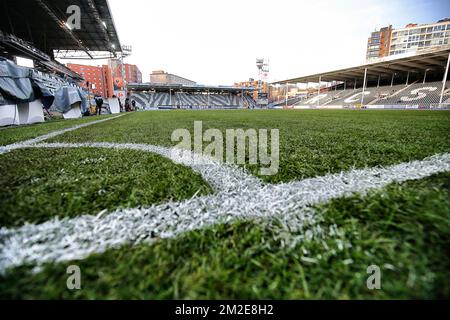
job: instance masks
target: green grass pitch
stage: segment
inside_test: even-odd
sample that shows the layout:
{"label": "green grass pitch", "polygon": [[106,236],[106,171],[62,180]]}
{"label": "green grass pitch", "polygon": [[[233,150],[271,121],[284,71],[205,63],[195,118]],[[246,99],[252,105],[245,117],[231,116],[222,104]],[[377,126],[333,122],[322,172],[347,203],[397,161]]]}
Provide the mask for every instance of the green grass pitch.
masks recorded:
{"label": "green grass pitch", "polygon": [[[289,234],[280,231],[276,225],[257,221],[238,221],[189,232],[171,239],[159,240],[152,244],[126,245],[76,261],[44,265],[38,269],[31,265],[17,267],[0,276],[0,298],[135,299],[380,299],[450,298],[450,173],[446,172],[425,179],[393,184],[365,195],[356,194],[313,207],[324,230],[336,230],[332,236],[292,243]],[[450,152],[450,113],[446,111],[264,110],[218,111],[170,111],[140,112],[66,133],[45,142],[105,142],[138,143],[168,146],[176,145],[170,139],[172,131],[179,128],[193,129],[193,122],[202,120],[204,129],[268,128],[280,130],[280,169],[276,175],[259,177],[267,183],[281,183],[361,168],[392,165]],[[52,217],[72,217],[123,208],[165,203],[170,200],[177,201],[214,192],[206,182],[190,169],[157,155],[136,151],[87,148],[65,149],[38,149],[15,150],[0,155],[0,227],[15,228],[28,223],[41,223]],[[0,147],[78,124],[99,119],[94,117],[79,120],[61,121],[0,130]],[[66,267],[77,263],[82,271],[82,290],[69,291],[66,286]],[[382,290],[368,290],[366,284],[368,265],[380,265]],[[258,165],[244,166],[250,174],[258,175]]]}

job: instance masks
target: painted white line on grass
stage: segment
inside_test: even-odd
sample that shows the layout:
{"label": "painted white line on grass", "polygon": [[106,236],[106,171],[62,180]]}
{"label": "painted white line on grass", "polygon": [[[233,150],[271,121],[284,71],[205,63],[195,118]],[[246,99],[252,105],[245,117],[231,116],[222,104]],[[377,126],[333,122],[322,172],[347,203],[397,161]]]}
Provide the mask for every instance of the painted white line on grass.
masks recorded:
{"label": "painted white line on grass", "polygon": [[[27,224],[17,229],[9,228],[0,228],[0,273],[4,273],[7,269],[25,264],[37,264],[82,259],[94,253],[98,253],[127,244],[150,243],[158,238],[170,238],[188,231],[200,229],[220,223],[254,219],[266,221],[277,220],[285,229],[300,233],[299,238],[312,238],[321,233],[317,215],[312,212],[310,206],[353,194],[357,192],[363,194],[372,189],[382,188],[391,183],[424,178],[437,173],[450,171],[450,154],[439,154],[421,161],[414,161],[384,168],[376,168],[357,170],[275,185],[264,184],[259,181],[239,184],[237,188],[230,192],[230,181],[254,179],[246,173],[230,166],[217,165],[209,159],[203,159],[209,166],[191,167],[201,174],[206,181],[226,181],[215,185],[219,192],[214,195],[198,197],[183,201],[154,205],[147,208],[122,209],[109,213],[101,213],[95,216],[89,215],[62,219],[54,218],[40,225]],[[169,157],[174,154],[172,149],[148,145],[101,143],[75,144],[42,144],[28,147],[48,147],[59,148],[96,147],[120,149],[129,149],[153,152]],[[184,162],[181,158],[180,163],[190,166],[191,162]]]}
{"label": "painted white line on grass", "polygon": [[125,114],[115,116],[111,117],[105,119],[97,120],[73,126],[68,128],[55,131],[49,133],[35,138],[15,143],[4,146],[0,146],[0,154],[8,152],[15,149],[19,149],[24,147],[38,143],[43,141],[63,134],[72,131],[82,128],[90,126],[96,124],[116,119],[125,115]]}

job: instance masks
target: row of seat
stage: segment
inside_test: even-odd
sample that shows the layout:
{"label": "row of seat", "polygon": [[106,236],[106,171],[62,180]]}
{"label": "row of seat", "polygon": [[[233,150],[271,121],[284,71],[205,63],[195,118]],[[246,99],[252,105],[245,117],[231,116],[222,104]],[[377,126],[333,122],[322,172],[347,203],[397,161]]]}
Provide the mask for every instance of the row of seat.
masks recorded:
{"label": "row of seat", "polygon": [[[439,103],[442,90],[442,82],[432,82],[430,83],[416,83],[410,86],[404,91],[399,94],[393,96],[380,99],[379,102],[380,104],[391,105],[407,105],[411,104],[428,105],[435,104]],[[448,93],[445,93],[443,101],[448,100]],[[448,89],[450,82],[446,82],[446,88]]]}
{"label": "row of seat", "polygon": [[256,104],[252,97],[245,95],[242,97],[236,95],[216,94],[200,94],[178,93],[170,94],[166,92],[149,92],[145,93],[137,92],[133,92],[130,97],[131,101],[135,101],[136,106],[139,108],[144,109],[148,107],[175,106],[222,106],[226,107],[229,106],[253,108]]}
{"label": "row of seat", "polygon": [[[442,82],[437,82],[423,83],[421,82],[408,85],[405,84],[390,86],[371,87],[367,88],[363,92],[362,88],[356,89],[336,90],[332,90],[313,95],[296,103],[292,104],[294,106],[335,106],[349,106],[362,104],[367,105],[429,105],[439,103],[442,86]],[[443,101],[450,100],[450,82],[447,81]]]}

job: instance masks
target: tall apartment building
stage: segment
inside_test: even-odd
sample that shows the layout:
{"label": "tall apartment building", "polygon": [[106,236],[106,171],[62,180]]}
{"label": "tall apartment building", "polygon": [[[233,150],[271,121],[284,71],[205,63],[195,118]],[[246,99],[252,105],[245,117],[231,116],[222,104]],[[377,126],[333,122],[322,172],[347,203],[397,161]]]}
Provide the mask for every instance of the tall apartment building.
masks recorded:
{"label": "tall apartment building", "polygon": [[164,84],[175,84],[190,85],[194,85],[197,83],[196,82],[176,75],[165,72],[162,70],[156,70],[158,71],[153,71],[150,75],[150,81],[151,83]]}
{"label": "tall apartment building", "polygon": [[445,19],[433,24],[420,25],[414,24],[409,24],[404,28],[393,31],[392,36],[390,50],[390,55],[395,55],[413,52],[419,53],[424,50],[438,48],[450,44],[450,19]]}
{"label": "tall apartment building", "polygon": [[106,98],[112,97],[114,93],[113,90],[113,82],[112,77],[111,70],[108,65],[98,66],[93,66],[76,64],[68,63],[67,67],[73,71],[79,74],[83,77],[85,81],[79,85],[87,89],[87,84],[89,83],[89,90],[95,94],[100,95]]}
{"label": "tall apartment building", "polygon": [[389,55],[390,43],[391,35],[392,31],[392,27],[390,24],[389,26],[382,28],[378,31],[372,32],[371,36],[368,40],[367,49],[367,53],[366,58],[367,60],[384,57]]}
{"label": "tall apartment building", "polygon": [[442,19],[435,23],[429,24],[409,24],[400,29],[394,29],[390,26],[383,28],[378,31],[373,32],[368,40],[366,59],[371,60],[382,57],[406,54],[414,54],[419,53],[425,50],[432,50],[450,46],[450,19]]}

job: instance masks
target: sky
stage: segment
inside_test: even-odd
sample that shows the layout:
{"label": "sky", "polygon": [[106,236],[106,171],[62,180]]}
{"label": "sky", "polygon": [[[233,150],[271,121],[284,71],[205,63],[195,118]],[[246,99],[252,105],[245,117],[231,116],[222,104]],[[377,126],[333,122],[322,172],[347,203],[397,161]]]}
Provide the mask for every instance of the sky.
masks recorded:
{"label": "sky", "polygon": [[[207,85],[227,85],[257,77],[256,58],[267,58],[270,63],[269,82],[361,64],[365,59],[367,39],[372,31],[391,24],[395,28],[401,28],[410,23],[431,23],[450,16],[450,1],[442,0],[316,0],[312,1],[290,0],[166,0],[109,0],[110,6],[121,43],[133,46],[133,54],[124,61],[137,65],[143,74],[143,82],[149,81],[149,74],[154,70],[163,70]],[[95,65],[103,63],[97,60],[89,63]]]}

